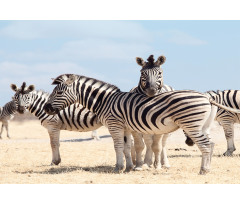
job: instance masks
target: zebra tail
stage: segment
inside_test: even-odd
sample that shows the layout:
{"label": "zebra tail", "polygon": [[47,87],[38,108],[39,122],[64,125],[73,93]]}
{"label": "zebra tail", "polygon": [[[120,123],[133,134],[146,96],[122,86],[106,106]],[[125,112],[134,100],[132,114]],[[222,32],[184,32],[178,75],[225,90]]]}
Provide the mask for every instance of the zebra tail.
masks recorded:
{"label": "zebra tail", "polygon": [[210,103],[219,107],[220,108],[221,108],[230,112],[239,113],[240,113],[240,110],[238,109],[236,109],[229,107],[226,106],[218,103],[214,100],[211,98],[209,98]]}

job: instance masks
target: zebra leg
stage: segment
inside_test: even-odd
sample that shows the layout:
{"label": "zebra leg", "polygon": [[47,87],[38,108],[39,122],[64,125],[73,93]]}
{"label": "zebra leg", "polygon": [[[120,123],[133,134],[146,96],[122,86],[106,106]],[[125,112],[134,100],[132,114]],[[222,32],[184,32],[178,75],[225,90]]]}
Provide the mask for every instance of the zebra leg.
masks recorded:
{"label": "zebra leg", "polygon": [[136,153],[134,145],[134,140],[132,136],[131,138],[131,155],[133,164],[136,165]]}
{"label": "zebra leg", "polygon": [[60,153],[59,150],[60,144],[59,139],[60,133],[60,129],[48,129],[48,131],[50,138],[50,142],[52,150],[52,160],[51,165],[58,165],[61,161]]}
{"label": "zebra leg", "polygon": [[111,126],[108,126],[108,129],[113,139],[115,152],[116,152],[116,166],[114,170],[115,173],[122,173],[124,168],[124,162],[123,158],[124,154],[124,129],[121,127],[115,125],[117,124],[115,124]]}
{"label": "zebra leg", "polygon": [[1,137],[3,131],[4,125],[3,121],[2,124],[0,135],[0,139],[2,139],[2,135]]}
{"label": "zebra leg", "polygon": [[189,132],[187,133],[189,136],[194,142],[198,147],[200,150],[202,154],[202,159],[201,166],[199,174],[202,175],[203,175],[209,172],[210,170],[211,160],[213,152],[214,144],[212,141],[211,143],[207,135],[204,134],[203,131],[198,131],[198,133],[197,134],[192,132]]}
{"label": "zebra leg", "polygon": [[9,124],[8,120],[5,124],[5,128],[7,132],[7,136],[10,140],[9,130],[8,126]]}
{"label": "zebra leg", "polygon": [[166,146],[167,140],[170,135],[171,134],[164,134],[162,140],[162,146],[161,159],[161,163],[162,167],[169,168],[170,168],[170,165],[168,160]]}
{"label": "zebra leg", "polygon": [[227,151],[222,155],[227,156],[232,156],[233,153],[236,149],[234,143],[234,122],[231,122],[227,121],[230,123],[222,123],[223,128],[225,133],[225,135],[227,142]]}
{"label": "zebra leg", "polygon": [[155,156],[154,167],[158,170],[162,169],[161,168],[161,162],[160,155],[162,151],[162,143],[161,145],[163,135],[162,134],[160,135],[154,135],[153,138],[152,150],[153,150]]}
{"label": "zebra leg", "polygon": [[126,161],[126,167],[125,172],[130,172],[133,168],[134,166],[132,161],[131,152],[131,144],[132,142],[131,137],[131,133],[129,132],[125,132],[124,135],[124,153]]}
{"label": "zebra leg", "polygon": [[135,170],[140,171],[144,169],[142,169],[143,161],[142,156],[142,152],[144,148],[144,143],[142,138],[142,134],[141,133],[133,132],[132,133],[134,140],[134,145],[136,153],[136,163]]}
{"label": "zebra leg", "polygon": [[98,142],[100,139],[97,133],[97,130],[93,130],[91,135],[94,140],[95,138]]}
{"label": "zebra leg", "polygon": [[146,152],[144,160],[143,168],[147,168],[151,167],[151,166],[153,163],[152,159],[153,155],[152,147],[153,141],[153,135],[147,135],[143,134],[143,138],[146,146]]}

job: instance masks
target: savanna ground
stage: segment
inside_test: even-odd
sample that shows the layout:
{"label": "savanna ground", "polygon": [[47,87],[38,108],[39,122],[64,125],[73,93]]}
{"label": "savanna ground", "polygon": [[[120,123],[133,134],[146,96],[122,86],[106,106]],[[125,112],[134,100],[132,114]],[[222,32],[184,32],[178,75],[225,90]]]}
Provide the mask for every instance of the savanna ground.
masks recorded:
{"label": "savanna ground", "polygon": [[3,138],[0,142],[0,184],[13,183],[19,183],[23,184],[28,183],[54,183],[58,184],[62,183],[93,184],[99,183],[103,184],[107,183],[116,184],[153,184],[164,183],[168,184],[181,183],[189,183],[193,184],[197,183],[204,184],[212,183],[216,184],[225,183],[240,183],[240,126],[235,124],[235,144],[237,149],[232,157],[225,157],[221,156],[226,149],[226,143],[222,128],[215,122],[212,131],[212,137],[215,142],[215,147],[210,174],[204,176],[198,175],[201,159],[200,152],[196,146],[192,147],[188,147],[184,142],[185,138],[180,129],[172,134],[168,141],[168,153],[171,169],[164,169],[157,171],[153,169],[140,172],[134,171],[127,173],[118,174],[112,173],[115,163],[115,154],[112,140],[106,128],[102,127],[97,131],[102,140],[96,141],[91,139],[91,132],[84,133],[64,131],[61,131],[61,143],[60,150],[62,161],[59,166],[50,166],[51,160],[51,150],[47,130],[40,125],[39,120],[26,120],[22,121],[14,120],[10,124],[10,133],[11,139],[7,139],[5,130],[2,136]]}

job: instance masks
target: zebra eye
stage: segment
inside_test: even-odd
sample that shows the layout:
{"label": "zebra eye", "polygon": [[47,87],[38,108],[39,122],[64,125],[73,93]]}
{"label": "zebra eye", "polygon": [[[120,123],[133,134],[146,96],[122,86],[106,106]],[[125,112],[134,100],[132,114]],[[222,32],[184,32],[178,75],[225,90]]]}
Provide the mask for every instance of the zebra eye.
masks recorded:
{"label": "zebra eye", "polygon": [[146,81],[142,81],[142,86],[145,87],[146,85]]}

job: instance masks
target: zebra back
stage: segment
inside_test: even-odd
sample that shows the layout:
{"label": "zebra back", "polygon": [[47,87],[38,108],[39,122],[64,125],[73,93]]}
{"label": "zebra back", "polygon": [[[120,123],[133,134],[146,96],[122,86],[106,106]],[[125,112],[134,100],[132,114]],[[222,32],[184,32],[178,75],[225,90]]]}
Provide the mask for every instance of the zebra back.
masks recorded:
{"label": "zebra back", "polygon": [[[209,91],[205,94],[212,98],[217,102],[222,104],[228,107],[236,109],[240,109],[240,90],[226,90],[222,91],[218,90],[219,91]],[[222,120],[226,120],[224,121],[230,120],[239,121],[240,115],[240,114],[227,111],[223,109],[219,108],[218,109],[216,118],[218,121]]]}

